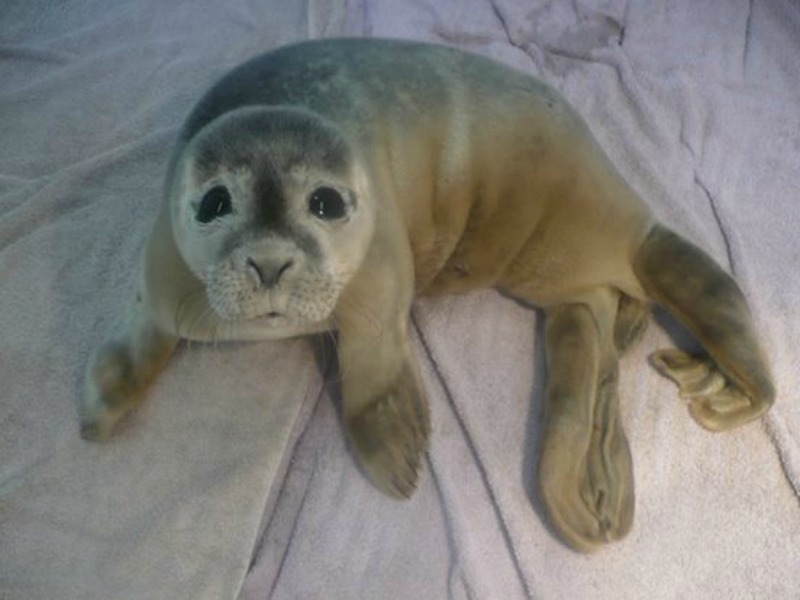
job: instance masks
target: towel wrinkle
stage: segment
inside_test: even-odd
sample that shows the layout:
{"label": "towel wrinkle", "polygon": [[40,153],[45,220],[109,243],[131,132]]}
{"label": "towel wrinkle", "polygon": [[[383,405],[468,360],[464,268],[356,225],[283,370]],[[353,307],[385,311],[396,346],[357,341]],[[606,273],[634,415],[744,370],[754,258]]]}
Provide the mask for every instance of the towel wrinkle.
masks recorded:
{"label": "towel wrinkle", "polygon": [[748,61],[751,49],[751,32],[753,13],[753,0],[748,0],[748,10],[745,27],[743,48],[742,51],[742,80],[747,81],[747,69]]}
{"label": "towel wrinkle", "polygon": [[62,66],[70,62],[74,57],[68,53],[45,48],[41,48],[31,45],[9,45],[0,45],[0,60],[11,61],[20,61],[33,63],[57,65]]}
{"label": "towel wrinkle", "polygon": [[471,587],[461,568],[460,555],[457,549],[457,543],[455,539],[455,533],[450,513],[446,509],[447,504],[445,495],[442,489],[440,477],[428,455],[426,462],[439,502],[445,529],[447,543],[448,559],[448,599],[454,599],[452,581],[458,571],[458,578],[469,592],[471,598]]}
{"label": "towel wrinkle", "polygon": [[[249,573],[260,564],[266,547],[266,538],[269,531],[275,520],[277,513],[272,511],[269,517],[255,543],[247,571]],[[316,472],[316,462],[315,460],[310,470],[304,470],[302,467],[294,466],[294,472],[303,474],[303,490],[300,496],[299,506],[304,505],[310,483]],[[280,503],[281,499],[286,493],[287,490],[285,485],[288,474],[288,467],[282,477],[276,480],[280,490],[276,501],[276,505]],[[294,531],[301,511],[298,509],[294,516],[291,530]],[[281,565],[289,548],[284,548]],[[301,442],[302,436],[295,445],[299,446]],[[289,468],[293,466],[293,460],[290,460]]]}
{"label": "towel wrinkle", "polygon": [[436,376],[461,431],[475,465],[480,475],[482,484],[490,501],[492,509],[496,515],[506,549],[512,561],[517,576],[523,588],[526,598],[532,598],[525,574],[521,566],[519,558],[507,524],[491,483],[486,467],[472,437],[469,432],[446,379],[435,358],[415,315],[412,314],[412,322],[413,326]]}
{"label": "towel wrinkle", "polygon": [[707,187],[695,172],[694,182],[701,188],[708,200],[712,214],[716,222],[724,243],[727,259],[729,271],[735,278],[737,270],[731,243],[727,229],[721,217],[720,212],[715,199]]}
{"label": "towel wrinkle", "polygon": [[309,494],[310,484],[316,471],[317,465],[317,461],[315,460],[311,471],[308,475],[297,510],[295,513],[287,542],[282,552],[279,564],[274,576],[268,597],[272,597],[281,579],[286,561],[291,551],[292,546],[296,539],[295,533],[303,513],[303,508],[305,505]]}
{"label": "towel wrinkle", "polygon": [[[441,485],[440,477],[429,456],[426,456],[426,461],[440,504],[446,535],[448,550],[448,598],[454,598],[452,585],[454,573],[460,566],[460,554],[457,549],[457,543],[455,537],[455,532],[450,513],[447,509],[448,503]],[[418,322],[412,312],[412,323],[417,336],[421,342],[423,353],[422,359],[427,361],[434,371],[438,372],[435,361],[429,348],[425,345]],[[470,598],[472,597],[472,588],[461,569],[458,577],[467,590]],[[450,393],[441,377],[439,383],[445,396],[449,397]]]}
{"label": "towel wrinkle", "polygon": [[[37,202],[22,202],[6,211],[0,223],[0,251],[10,248],[22,240],[61,219],[67,220],[72,216],[101,203],[90,193],[83,193],[83,187],[91,179],[102,178],[104,171],[114,170],[120,163],[130,160],[136,155],[149,152],[151,148],[161,148],[163,144],[174,132],[174,127],[168,126],[148,133],[106,151],[91,155],[71,164],[66,164],[54,172],[37,178],[36,181],[44,183],[36,190]],[[155,185],[151,191],[156,195],[161,194],[161,185]]]}
{"label": "towel wrinkle", "polygon": [[780,406],[775,406],[767,415],[765,421],[765,429],[778,455],[779,463],[786,480],[800,502],[800,441],[790,428],[788,427]]}
{"label": "towel wrinkle", "polygon": [[[331,371],[336,369],[335,361],[328,361],[321,367],[322,375],[322,380],[316,392],[316,397],[300,415],[303,425],[302,429],[296,437],[288,453],[289,459],[285,467],[279,470],[273,483],[273,489],[279,490],[272,503],[269,497],[264,498],[264,509],[262,515],[262,520],[252,550],[247,572],[252,572],[259,564],[266,548],[266,539],[277,518],[280,518],[280,513],[275,509],[289,492],[288,479],[293,474],[302,475],[302,490],[298,507],[294,515],[291,528],[292,534],[289,539],[293,539],[302,508],[306,502],[306,498],[311,482],[318,473],[318,460],[316,454],[311,462],[310,469],[298,463],[295,458],[309,435],[310,424],[320,402],[327,398],[326,390],[329,375]],[[282,554],[280,565],[282,567],[289,552],[288,543]],[[272,581],[277,585],[278,573]],[[310,391],[314,386],[309,386]]]}
{"label": "towel wrinkle", "polygon": [[497,0],[490,0],[490,6],[509,44],[525,52],[525,48],[524,45],[516,41],[511,33],[507,20]]}

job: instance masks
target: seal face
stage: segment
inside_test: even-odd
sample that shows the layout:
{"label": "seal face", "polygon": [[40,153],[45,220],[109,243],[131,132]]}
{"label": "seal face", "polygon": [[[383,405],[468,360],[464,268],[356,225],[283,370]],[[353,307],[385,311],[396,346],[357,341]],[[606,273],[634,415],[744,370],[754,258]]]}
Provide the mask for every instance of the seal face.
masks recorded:
{"label": "seal face", "polygon": [[205,285],[209,305],[223,321],[259,320],[276,325],[321,323],[332,314],[340,293],[359,267],[373,229],[373,216],[368,204],[362,201],[365,191],[354,154],[343,136],[332,123],[299,109],[250,107],[232,111],[213,122],[190,141],[177,162],[171,209],[173,230],[178,247],[192,273]]}

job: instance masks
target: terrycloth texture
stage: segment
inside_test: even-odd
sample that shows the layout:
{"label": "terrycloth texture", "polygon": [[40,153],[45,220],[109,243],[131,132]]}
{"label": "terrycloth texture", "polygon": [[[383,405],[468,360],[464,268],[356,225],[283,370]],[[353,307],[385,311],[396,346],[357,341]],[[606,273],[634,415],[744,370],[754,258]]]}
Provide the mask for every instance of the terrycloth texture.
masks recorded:
{"label": "terrycloth texture", "polygon": [[[792,0],[759,2],[472,0],[253,2],[78,0],[65,4],[18,0],[0,10],[0,357],[0,599],[433,598],[788,598],[800,590],[800,330],[797,319],[800,199],[800,10]],[[76,411],[85,361],[133,289],[135,265],[159,203],[165,162],[181,121],[193,103],[219,75],[238,62],[288,41],[343,34],[403,37],[448,43],[480,52],[536,74],[559,88],[582,114],[622,173],[669,225],[700,244],[736,275],[750,302],[774,368],[779,401],[765,419],[729,434],[709,434],[692,422],[674,387],[646,365],[647,353],[670,344],[674,326],[663,315],[621,365],[622,410],[635,464],[638,512],[629,538],[588,557],[573,553],[551,534],[534,492],[544,374],[541,316],[489,291],[417,303],[413,327],[431,404],[434,433],[427,471],[413,500],[400,504],[381,496],[357,470],[342,434],[341,425],[307,341],[183,347],[142,407],[108,446],[92,446],[78,439]]]}

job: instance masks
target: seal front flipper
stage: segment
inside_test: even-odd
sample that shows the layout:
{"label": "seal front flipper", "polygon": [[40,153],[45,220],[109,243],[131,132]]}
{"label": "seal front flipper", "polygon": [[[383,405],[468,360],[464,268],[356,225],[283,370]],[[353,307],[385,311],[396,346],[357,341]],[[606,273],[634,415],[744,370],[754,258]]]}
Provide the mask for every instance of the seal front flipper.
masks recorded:
{"label": "seal front flipper", "polygon": [[[430,419],[427,399],[409,338],[410,307],[413,296],[413,268],[410,261],[410,251],[401,243],[404,238],[396,232],[390,236],[383,228],[380,233],[381,244],[374,245],[361,272],[341,295],[337,309],[336,320],[339,332],[338,356],[340,365],[344,420],[358,460],[376,486],[390,497],[407,498],[415,491],[430,432]],[[392,228],[397,221],[386,219],[379,227]]]}
{"label": "seal front flipper", "polygon": [[[427,450],[430,430],[430,421],[427,401],[410,356],[405,359],[397,376],[380,391],[372,393],[361,389],[363,381],[355,381],[345,386],[345,402],[347,428],[360,462],[376,486],[387,495],[397,498],[409,498],[416,489],[423,456]],[[364,406],[352,412],[348,411],[348,404],[357,403],[357,398],[363,394],[362,399],[369,399]],[[350,372],[351,377],[359,377],[354,373]]]}
{"label": "seal front flipper", "polygon": [[357,324],[350,319],[340,324],[339,351],[344,418],[347,430],[360,463],[376,486],[387,495],[398,498],[408,498],[415,491],[423,456],[427,449],[430,426],[428,403],[409,344],[406,316],[402,323],[382,322],[374,323],[372,331],[356,330]]}
{"label": "seal front flipper", "polygon": [[198,294],[186,292],[196,286],[175,247],[167,210],[162,210],[148,239],[139,276],[138,290],[125,315],[115,325],[104,342],[91,356],[86,372],[84,396],[80,412],[82,438],[92,441],[107,441],[111,436],[118,421],[141,402],[146,391],[166,365],[180,339],[178,319],[193,325],[201,321],[193,315],[191,319],[181,319],[181,308],[185,305],[194,308],[192,303],[181,302],[187,298],[199,298]]}
{"label": "seal front flipper", "polygon": [[635,255],[634,270],[644,289],[653,299],[664,306],[691,331],[709,355],[692,356],[677,350],[666,350],[655,353],[651,359],[655,367],[678,384],[681,395],[690,402],[690,413],[701,426],[713,431],[729,430],[763,415],[773,403],[775,392],[764,356],[760,348],[751,315],[744,297],[736,283],[705,253],[663,226],[656,225]]}
{"label": "seal front flipper", "polygon": [[94,352],[87,368],[84,396],[81,408],[81,436],[88,441],[107,441],[111,436],[118,421],[140,403],[147,389],[167,363],[178,341],[177,337],[162,330],[149,318],[142,297],[138,295],[124,321],[118,324],[109,339]]}

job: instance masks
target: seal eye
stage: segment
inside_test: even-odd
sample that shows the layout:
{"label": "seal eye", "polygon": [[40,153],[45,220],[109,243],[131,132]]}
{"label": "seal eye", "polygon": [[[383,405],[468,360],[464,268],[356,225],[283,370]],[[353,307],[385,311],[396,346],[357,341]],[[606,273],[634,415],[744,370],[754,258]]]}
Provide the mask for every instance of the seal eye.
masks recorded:
{"label": "seal eye", "polygon": [[315,190],[311,195],[309,199],[309,209],[312,214],[323,220],[333,220],[343,218],[346,214],[346,204],[340,193],[334,189],[329,187],[322,187]]}
{"label": "seal eye", "polygon": [[201,201],[196,216],[197,220],[201,223],[208,223],[233,211],[230,193],[224,186],[219,185],[212,188],[206,192]]}

